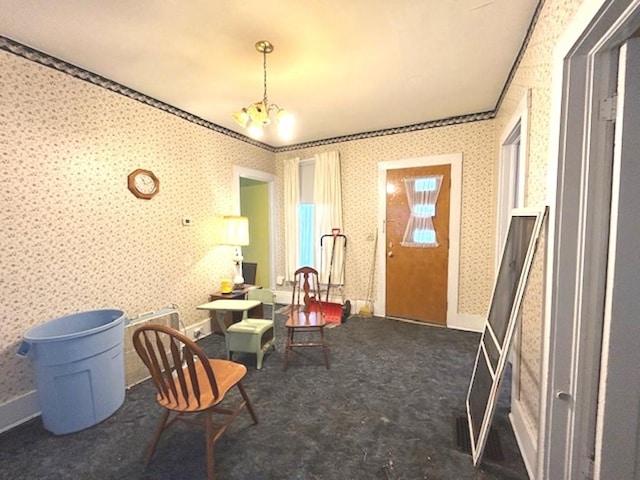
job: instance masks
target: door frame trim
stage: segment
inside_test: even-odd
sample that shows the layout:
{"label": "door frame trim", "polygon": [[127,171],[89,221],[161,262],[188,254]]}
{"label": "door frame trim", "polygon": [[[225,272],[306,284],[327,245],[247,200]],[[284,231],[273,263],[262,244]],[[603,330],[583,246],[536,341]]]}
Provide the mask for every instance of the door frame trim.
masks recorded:
{"label": "door frame trim", "polygon": [[[523,208],[526,203],[526,184],[528,176],[529,136],[529,113],[531,106],[531,89],[527,89],[526,93],[522,96],[515,111],[503,127],[499,142],[500,148],[498,168],[498,184],[496,224],[495,261],[495,270],[497,274],[511,215],[512,208],[505,209],[504,204],[515,204],[517,208]],[[518,194],[517,202],[513,197],[513,186],[516,182],[514,166],[521,159],[523,160],[518,171],[518,184],[524,187]],[[514,155],[513,136],[519,125],[520,141],[519,156]]]}
{"label": "door frame trim", "polygon": [[[530,87],[521,98],[515,111],[502,128],[499,144],[500,148],[498,163],[498,189],[496,211],[495,278],[499,267],[511,217],[512,205],[522,209],[526,203],[526,185],[528,177],[529,141],[529,113],[531,109],[531,101],[532,91]],[[511,412],[509,416],[529,476],[533,478],[536,466],[537,440],[536,433],[526,421],[522,403],[519,398],[520,382],[521,338],[521,319],[516,324],[509,354],[509,362],[511,362]],[[516,130],[519,130],[520,146],[518,155],[516,157],[513,139]],[[514,193],[516,184],[522,186],[516,199]],[[515,176],[517,170],[519,177],[517,182]],[[516,161],[520,168],[516,169]]]}
{"label": "door frame trim", "polygon": [[269,243],[269,259],[270,263],[269,282],[269,288],[275,288],[276,284],[276,272],[277,258],[278,254],[275,240],[277,215],[276,192],[276,175],[271,173],[261,171],[233,165],[233,203],[236,207],[236,214],[240,215],[240,178],[245,178],[260,181],[267,183],[268,188],[269,216],[270,214],[268,235]]}
{"label": "door frame trim", "polygon": [[[470,320],[469,315],[458,316],[458,307],[459,272],[460,254],[460,238],[462,187],[462,166],[463,158],[462,153],[447,154],[378,162],[378,237],[383,243],[385,234],[384,225],[386,206],[386,179],[388,170],[439,165],[450,165],[451,175],[449,234],[448,274],[447,297],[447,328],[453,328],[466,330],[481,331],[483,324],[483,317],[478,317],[481,321],[475,321],[475,317]],[[386,249],[379,247],[376,256],[376,268],[378,272],[377,293],[373,311],[386,315]]]}
{"label": "door frame trim", "polygon": [[[593,187],[612,179],[611,172],[603,171],[603,125],[597,121],[599,100],[604,97],[604,87],[613,80],[603,67],[609,60],[610,52],[640,26],[640,0],[585,0],[556,44],[554,55],[547,195],[550,214],[546,239],[545,308],[544,314],[537,471],[534,478],[574,478],[586,476],[593,466],[594,478],[600,478],[600,470],[604,463],[616,463],[613,454],[603,460],[596,449],[596,461],[592,464],[583,449],[585,442],[580,429],[590,421],[588,404],[591,400],[588,394],[593,364],[600,365],[600,341],[596,333],[602,330],[604,319],[590,313],[591,299],[604,297],[606,263],[592,261],[592,252],[600,252],[604,241],[593,234],[610,217],[609,204],[598,197],[599,190]],[[635,338],[630,337],[617,344],[613,350],[623,351]],[[622,451],[629,438],[623,438],[623,445],[616,445],[617,451]],[[559,391],[570,395],[558,396]],[[576,253],[576,245],[582,248]]]}

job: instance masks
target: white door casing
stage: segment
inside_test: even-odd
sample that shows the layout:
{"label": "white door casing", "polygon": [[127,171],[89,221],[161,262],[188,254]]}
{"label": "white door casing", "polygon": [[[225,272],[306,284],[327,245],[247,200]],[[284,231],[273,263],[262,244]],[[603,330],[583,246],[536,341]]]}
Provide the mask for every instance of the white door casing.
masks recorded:
{"label": "white door casing", "polygon": [[529,112],[531,97],[531,90],[528,90],[520,101],[516,110],[507,122],[500,137],[500,155],[498,169],[498,186],[495,263],[495,267],[498,268],[509,223],[512,208],[525,208],[529,132]]}
{"label": "white door casing", "polygon": [[275,288],[276,282],[277,249],[276,234],[277,211],[276,200],[276,175],[269,173],[237,166],[233,166],[233,203],[236,207],[234,214],[240,215],[240,178],[245,178],[260,181],[267,183],[268,187],[269,215],[270,213],[269,229],[268,233],[270,249],[269,253],[271,269],[269,276],[270,288]]}
{"label": "white door casing", "polygon": [[[458,314],[459,257],[460,253],[460,232],[462,188],[462,167],[463,159],[461,153],[449,154],[378,162],[378,239],[384,239],[384,223],[386,203],[386,170],[393,169],[447,164],[451,165],[451,179],[449,235],[448,281],[447,296],[448,305],[447,312],[447,327],[468,330],[481,331],[484,325],[484,317],[472,318]],[[384,280],[386,276],[386,248],[378,248],[376,259],[377,283],[376,298],[374,310],[382,315],[386,313],[385,299],[386,295],[386,288]]]}
{"label": "white door casing", "polygon": [[[630,438],[614,426],[622,411],[599,419],[600,436],[610,427],[616,434],[616,446],[595,445],[595,463],[592,458],[595,393],[598,389],[598,378],[592,372],[599,369],[603,327],[611,320],[613,326],[621,320],[617,317],[605,318],[605,289],[629,288],[615,279],[615,287],[607,283],[607,261],[611,212],[609,199],[612,191],[612,142],[613,122],[600,118],[600,104],[615,90],[617,49],[640,25],[640,0],[585,0],[557,45],[555,52],[552,99],[548,199],[550,210],[547,238],[547,248],[541,401],[537,470],[535,476],[540,479],[591,478],[592,470],[600,478],[635,478],[622,475],[602,476],[598,473],[607,465],[622,465],[615,456],[635,455],[637,438]],[[637,349],[635,337],[616,335],[602,353],[606,357],[608,349],[624,352],[629,348]],[[627,362],[633,357],[620,358],[628,381],[639,383],[637,361],[632,369]],[[640,405],[637,401],[628,413],[627,421],[637,418]],[[611,366],[603,363],[603,379],[611,374]]]}
{"label": "white door casing", "polygon": [[[506,123],[500,137],[500,153],[498,169],[498,189],[496,231],[496,276],[504,246],[512,210],[525,207],[528,162],[529,128],[529,113],[531,101],[531,90],[527,90],[521,99],[515,111]],[[530,476],[535,476],[537,448],[536,441],[536,435],[525,418],[519,396],[520,386],[521,338],[521,327],[519,319],[516,324],[512,346],[509,353],[509,361],[511,365],[511,411],[509,416],[525,465]]]}

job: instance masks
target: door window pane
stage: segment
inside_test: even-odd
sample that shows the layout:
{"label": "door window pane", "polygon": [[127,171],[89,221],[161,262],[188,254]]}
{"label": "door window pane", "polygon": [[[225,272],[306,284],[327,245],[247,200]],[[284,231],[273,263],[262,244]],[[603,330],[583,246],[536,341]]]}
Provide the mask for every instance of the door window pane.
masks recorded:
{"label": "door window pane", "polygon": [[436,206],[439,193],[443,179],[443,175],[432,175],[434,176],[406,178],[402,180],[405,186],[408,203],[411,213],[406,227],[404,236],[401,245],[407,247],[437,247],[438,245],[436,234],[432,219],[436,216]]}
{"label": "door window pane", "polygon": [[416,229],[413,233],[413,242],[417,244],[422,244],[427,245],[432,244],[436,244],[436,237],[435,230],[431,229]]}

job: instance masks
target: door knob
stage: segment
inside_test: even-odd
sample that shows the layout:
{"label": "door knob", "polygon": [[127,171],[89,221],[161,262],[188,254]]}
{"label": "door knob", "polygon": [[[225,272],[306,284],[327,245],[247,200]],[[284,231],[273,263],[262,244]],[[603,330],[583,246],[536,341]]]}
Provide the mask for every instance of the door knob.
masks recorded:
{"label": "door knob", "polygon": [[387,257],[393,257],[393,252],[391,251],[389,251],[387,255],[389,256]]}

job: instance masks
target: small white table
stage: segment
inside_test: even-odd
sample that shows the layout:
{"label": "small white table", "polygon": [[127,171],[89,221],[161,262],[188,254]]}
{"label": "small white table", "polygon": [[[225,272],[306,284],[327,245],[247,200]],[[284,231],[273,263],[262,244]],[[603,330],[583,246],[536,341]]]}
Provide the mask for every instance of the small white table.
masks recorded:
{"label": "small white table", "polygon": [[225,333],[227,328],[225,322],[225,317],[227,312],[246,312],[262,304],[257,300],[229,299],[224,299],[222,300],[217,300],[200,305],[196,307],[199,310],[215,311],[218,322],[223,333]]}

